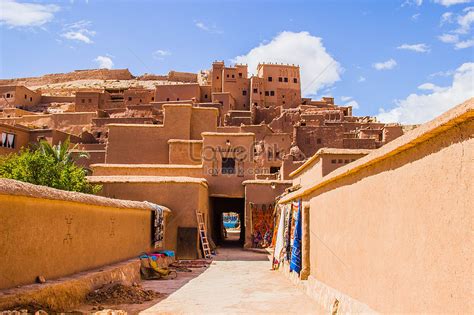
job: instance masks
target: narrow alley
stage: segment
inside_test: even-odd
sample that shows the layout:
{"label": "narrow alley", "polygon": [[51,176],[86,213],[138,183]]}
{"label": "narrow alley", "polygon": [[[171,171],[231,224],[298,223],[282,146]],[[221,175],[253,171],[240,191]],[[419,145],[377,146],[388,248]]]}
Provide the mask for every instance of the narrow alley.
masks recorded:
{"label": "narrow alley", "polygon": [[271,270],[267,254],[250,251],[246,251],[239,248],[221,248],[212,265],[204,272],[155,305],[141,312],[141,314],[254,314],[323,314],[316,303],[307,296],[293,284],[280,272]]}

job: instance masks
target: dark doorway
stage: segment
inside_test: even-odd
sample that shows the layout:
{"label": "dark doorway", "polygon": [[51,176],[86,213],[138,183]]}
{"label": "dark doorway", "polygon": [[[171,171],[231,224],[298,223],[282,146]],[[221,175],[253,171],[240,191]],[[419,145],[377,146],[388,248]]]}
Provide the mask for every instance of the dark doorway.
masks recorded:
{"label": "dark doorway", "polygon": [[[245,218],[244,214],[245,204],[244,198],[232,198],[210,197],[211,208],[212,228],[211,232],[212,236],[218,246],[234,246],[243,247],[245,240],[245,225],[244,227]],[[239,223],[240,233],[236,234],[237,229],[232,229],[231,234],[229,229],[226,231],[224,223],[224,218],[228,219],[229,213],[233,213],[233,216],[236,216]],[[226,216],[223,216],[225,212]]]}

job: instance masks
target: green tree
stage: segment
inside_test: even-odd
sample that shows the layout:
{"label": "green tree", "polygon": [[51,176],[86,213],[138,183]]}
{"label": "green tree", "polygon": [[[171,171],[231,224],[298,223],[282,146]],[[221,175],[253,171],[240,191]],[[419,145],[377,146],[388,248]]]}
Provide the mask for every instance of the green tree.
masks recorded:
{"label": "green tree", "polygon": [[[12,154],[0,158],[0,177],[18,180],[34,184],[52,187],[59,189],[93,194],[100,191],[101,186],[88,183],[86,177],[86,170],[76,165],[75,160],[71,152],[69,138],[67,140],[54,146],[45,141],[41,141],[36,148],[25,148],[17,154]],[[77,157],[88,157],[88,154],[81,154]]]}

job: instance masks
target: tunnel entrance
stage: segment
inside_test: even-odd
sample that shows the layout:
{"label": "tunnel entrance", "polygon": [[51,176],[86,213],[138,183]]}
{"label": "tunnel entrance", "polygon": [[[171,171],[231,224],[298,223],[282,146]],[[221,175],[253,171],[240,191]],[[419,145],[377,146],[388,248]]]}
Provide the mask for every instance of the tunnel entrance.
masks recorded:
{"label": "tunnel entrance", "polygon": [[243,247],[245,240],[245,228],[244,224],[245,220],[244,214],[245,204],[244,198],[231,198],[211,197],[210,200],[212,225],[212,231],[211,229],[212,236],[217,245],[225,247]]}

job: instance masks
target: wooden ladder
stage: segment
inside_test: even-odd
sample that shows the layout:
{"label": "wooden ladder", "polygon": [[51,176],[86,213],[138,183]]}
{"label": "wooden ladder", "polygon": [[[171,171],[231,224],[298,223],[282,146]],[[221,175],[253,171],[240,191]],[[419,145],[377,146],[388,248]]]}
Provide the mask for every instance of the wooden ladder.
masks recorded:
{"label": "wooden ladder", "polygon": [[203,213],[196,211],[198,226],[200,238],[202,245],[203,252],[206,259],[210,259],[211,257],[211,252],[208,239],[207,236],[206,227],[204,222]]}

